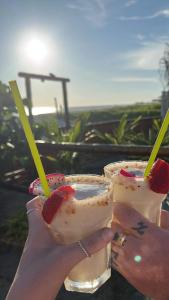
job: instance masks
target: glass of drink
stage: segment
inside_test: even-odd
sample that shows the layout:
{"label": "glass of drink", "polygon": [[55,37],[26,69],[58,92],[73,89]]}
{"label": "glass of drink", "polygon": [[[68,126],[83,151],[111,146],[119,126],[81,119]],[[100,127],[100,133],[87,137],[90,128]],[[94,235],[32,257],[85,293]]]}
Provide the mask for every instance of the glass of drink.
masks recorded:
{"label": "glass of drink", "polygon": [[119,161],[117,162],[111,163],[105,166],[104,169],[105,176],[112,179],[112,176],[116,173],[121,169],[129,170],[129,171],[134,173],[134,174],[138,176],[140,175],[142,176],[145,169],[147,165],[147,161]]}
{"label": "glass of drink", "polygon": [[[53,235],[58,242],[64,244],[70,244],[83,239],[98,230],[104,227],[111,227],[112,215],[112,201],[110,196],[111,192],[111,182],[103,176],[95,175],[71,175],[69,176],[64,176],[60,182],[60,184],[73,186],[72,187],[75,191],[75,195],[69,200],[64,202],[61,206],[52,220],[48,225]],[[87,293],[94,293],[104,282],[108,280],[111,275],[110,263],[111,245],[109,244],[106,248],[102,249],[90,257],[87,257],[73,268],[65,281],[65,288],[70,291],[75,291]],[[53,174],[47,176],[50,187],[56,189],[56,184],[54,179],[55,175]],[[42,191],[39,182],[37,186],[35,182],[32,190],[37,194],[41,194]]]}
{"label": "glass of drink", "polygon": [[[152,190],[150,185],[149,178],[144,178],[143,174],[147,164],[147,162],[143,161],[120,161],[122,162],[112,163],[104,167],[105,177],[111,178],[113,186],[113,202],[122,202],[130,205],[147,218],[154,223],[160,226],[160,215],[161,211],[162,201],[166,198],[167,192],[163,192]],[[155,176],[159,176],[159,171],[158,169]]]}

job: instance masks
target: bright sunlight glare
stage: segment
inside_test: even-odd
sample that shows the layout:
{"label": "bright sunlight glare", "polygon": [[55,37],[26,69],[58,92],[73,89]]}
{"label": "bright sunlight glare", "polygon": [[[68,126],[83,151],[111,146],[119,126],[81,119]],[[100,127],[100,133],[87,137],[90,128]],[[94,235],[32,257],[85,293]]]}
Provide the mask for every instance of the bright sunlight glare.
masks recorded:
{"label": "bright sunlight glare", "polygon": [[33,38],[29,40],[26,43],[24,48],[26,56],[35,63],[42,63],[45,59],[46,61],[48,54],[49,56],[49,50],[47,46],[44,41],[41,40],[37,38]]}

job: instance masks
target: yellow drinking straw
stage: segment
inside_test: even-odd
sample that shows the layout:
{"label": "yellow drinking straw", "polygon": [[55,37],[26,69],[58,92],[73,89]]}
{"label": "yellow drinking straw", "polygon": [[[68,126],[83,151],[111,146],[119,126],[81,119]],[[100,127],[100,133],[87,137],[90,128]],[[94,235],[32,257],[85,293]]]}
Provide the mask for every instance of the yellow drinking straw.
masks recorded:
{"label": "yellow drinking straw", "polygon": [[168,110],[163,121],[161,128],[158,135],[152,151],[146,168],[144,173],[144,177],[147,177],[149,174],[156,157],[156,156],[158,152],[162,142],[165,134],[169,125],[169,108]]}
{"label": "yellow drinking straw", "polygon": [[46,177],[42,163],[40,157],[35,141],[33,135],[28,119],[26,115],[22,100],[20,94],[16,81],[10,81],[9,83],[14,100],[18,110],[21,123],[23,127],[28,144],[30,148],[35,165],[40,179],[44,193],[46,197],[49,197],[50,193],[50,191]]}

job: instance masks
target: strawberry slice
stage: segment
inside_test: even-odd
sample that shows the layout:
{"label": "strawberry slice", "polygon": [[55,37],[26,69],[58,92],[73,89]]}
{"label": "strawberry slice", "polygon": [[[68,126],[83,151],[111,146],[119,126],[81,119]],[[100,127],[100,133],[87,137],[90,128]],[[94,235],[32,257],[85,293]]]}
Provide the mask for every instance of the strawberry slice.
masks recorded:
{"label": "strawberry slice", "polygon": [[61,195],[64,197],[64,200],[67,200],[75,194],[75,190],[70,186],[68,185],[65,185],[58,187],[57,190],[60,194]]}
{"label": "strawberry slice", "polygon": [[[48,182],[49,187],[53,189],[55,188],[56,189],[61,183],[62,185],[65,179],[64,174],[58,173],[51,173],[53,174],[48,174],[47,173],[46,178]],[[38,195],[43,194],[43,188],[42,190],[41,182],[39,178],[37,178],[30,184],[29,189],[29,193],[30,193],[34,195]]]}
{"label": "strawberry slice", "polygon": [[148,178],[150,189],[157,193],[166,194],[168,193],[169,189],[169,163],[165,162],[164,160],[158,159],[155,163]]}
{"label": "strawberry slice", "polygon": [[135,175],[129,172],[124,169],[121,169],[120,172],[120,174],[126,177],[135,177]]}
{"label": "strawberry slice", "polygon": [[63,202],[68,200],[74,195],[75,191],[71,186],[60,186],[58,189],[54,190],[49,198],[45,201],[42,212],[42,215],[46,223],[50,224],[56,213],[62,204]]}

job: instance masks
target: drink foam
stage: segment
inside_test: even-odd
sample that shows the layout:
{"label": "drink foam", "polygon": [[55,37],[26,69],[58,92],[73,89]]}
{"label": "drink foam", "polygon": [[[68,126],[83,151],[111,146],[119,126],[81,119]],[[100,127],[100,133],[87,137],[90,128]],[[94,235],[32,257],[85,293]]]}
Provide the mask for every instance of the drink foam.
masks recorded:
{"label": "drink foam", "polygon": [[70,184],[75,191],[75,195],[74,197],[78,200],[82,200],[89,197],[97,196],[103,193],[107,192],[108,188],[109,187],[105,184],[99,184],[95,183],[91,184],[85,183],[72,183],[74,184]]}

